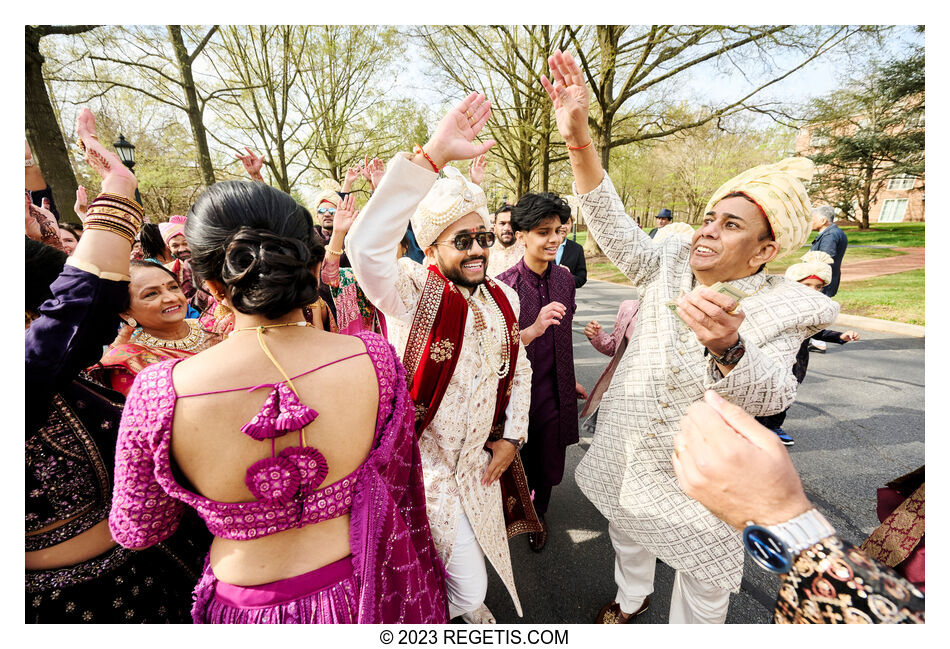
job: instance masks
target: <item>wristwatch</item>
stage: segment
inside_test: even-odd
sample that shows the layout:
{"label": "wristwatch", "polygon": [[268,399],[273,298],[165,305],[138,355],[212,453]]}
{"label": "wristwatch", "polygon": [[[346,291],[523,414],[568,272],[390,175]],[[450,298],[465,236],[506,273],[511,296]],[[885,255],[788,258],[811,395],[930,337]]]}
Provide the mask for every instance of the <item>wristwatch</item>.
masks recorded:
{"label": "wristwatch", "polygon": [[749,521],[742,533],[742,539],[746,552],[759,566],[774,573],[785,574],[791,570],[795,559],[802,551],[835,534],[835,530],[819,511],[814,508],[783,523],[767,526],[761,526]]}
{"label": "wristwatch", "polygon": [[707,348],[705,352],[714,359],[719,365],[730,366],[737,364],[743,356],[745,352],[745,346],[740,336],[736,343],[725,350],[721,356],[718,356]]}

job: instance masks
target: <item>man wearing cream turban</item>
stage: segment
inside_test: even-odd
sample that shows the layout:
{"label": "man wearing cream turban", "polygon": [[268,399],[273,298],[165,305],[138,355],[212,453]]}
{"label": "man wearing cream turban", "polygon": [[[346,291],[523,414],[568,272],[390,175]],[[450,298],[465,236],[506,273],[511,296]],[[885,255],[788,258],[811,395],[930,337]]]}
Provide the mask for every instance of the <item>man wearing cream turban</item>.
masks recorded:
{"label": "man wearing cream turban", "polygon": [[333,223],[333,218],[341,200],[341,185],[332,179],[324,179],[319,182],[320,191],[315,198],[316,208],[314,214],[314,224],[317,232],[323,240],[324,245],[328,244],[332,233]]}
{"label": "man wearing cream turban", "polygon": [[[444,167],[444,179],[437,174],[449,160],[470,159],[487,151],[494,141],[481,144],[472,141],[489,117],[489,103],[474,93],[444,117],[431,140],[414,155],[400,154],[388,165],[386,175],[351,228],[345,242],[356,278],[369,300],[385,314],[390,340],[401,353],[416,411],[416,427],[423,468],[429,521],[436,548],[445,566],[450,617],[462,616],[468,622],[495,622],[484,602],[487,586],[486,557],[501,578],[521,616],[508,547],[508,535],[541,530],[525,487],[522,497],[502,495],[508,478],[521,468],[517,451],[526,439],[532,374],[517,327],[519,303],[516,291],[485,276],[493,237],[484,192],[451,167]],[[395,255],[410,219],[416,239],[426,256],[425,266]],[[516,513],[526,519],[506,524],[506,518]]]}
{"label": "man wearing cream turban", "polygon": [[[796,282],[816,291],[822,291],[832,281],[834,258],[824,251],[812,250],[802,256],[802,262],[789,267],[785,273],[786,279]],[[791,371],[799,384],[805,379],[809,360],[809,346],[817,341],[823,344],[830,342],[842,344],[859,339],[859,335],[853,331],[841,332],[828,329],[823,329],[801,343]],[[795,444],[793,438],[784,431],[783,426],[789,409],[771,415],[756,417],[757,421],[774,432],[787,447]]]}
{"label": "man wearing cream turban", "polygon": [[[608,531],[615,550],[614,575],[619,589],[614,601],[603,607],[598,622],[625,623],[650,606],[656,556],[676,570],[669,616],[670,622],[720,623],[725,621],[730,592],[739,591],[744,561],[740,534],[682,491],[673,469],[674,463],[690,468],[696,460],[687,448],[673,448],[673,440],[688,406],[701,399],[705,390],[712,389],[756,416],[783,411],[795,398],[797,383],[790,369],[800,342],[835,319],[839,307],[817,291],[762,272],[766,263],[803,245],[809,231],[809,201],[803,184],[814,172],[810,160],[795,158],[751,169],[723,184],[708,201],[702,226],[688,240],[673,235],[657,243],[631,221],[594,147],[588,129],[589,93],[580,68],[571,56],[557,51],[548,59],[554,83],[542,76],[542,83],[554,103],[556,122],[567,147],[574,177],[574,193],[579,196],[590,232],[606,255],[637,287],[640,297],[638,324],[602,401],[591,446],[577,467],[575,479],[583,492],[609,521]],[[746,294],[740,307],[733,298],[704,288],[723,281]]]}

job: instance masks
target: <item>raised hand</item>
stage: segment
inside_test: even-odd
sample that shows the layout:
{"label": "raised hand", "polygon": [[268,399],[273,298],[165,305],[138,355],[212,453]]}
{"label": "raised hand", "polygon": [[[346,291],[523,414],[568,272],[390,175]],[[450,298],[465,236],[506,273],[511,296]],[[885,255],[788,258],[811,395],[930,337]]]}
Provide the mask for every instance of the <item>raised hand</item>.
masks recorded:
{"label": "raised hand", "polygon": [[74,210],[77,215],[80,218],[81,222],[85,222],[87,212],[89,204],[87,193],[84,187],[80,185],[77,189],[76,194],[76,201],[74,205]]}
{"label": "raised hand", "polygon": [[554,85],[542,74],[541,82],[554,104],[556,122],[559,132],[569,146],[580,147],[590,142],[588,126],[589,104],[589,92],[582,71],[571,54],[556,50],[548,59]]}
{"label": "raised hand", "polygon": [[362,166],[359,161],[355,166],[347,168],[341,190],[342,193],[349,193],[355,180],[362,175]]}
{"label": "raised hand", "polygon": [[32,239],[66,252],[59,237],[58,225],[54,216],[47,210],[33,204],[28,190],[25,194],[25,234]]}
{"label": "raised hand", "polygon": [[95,117],[88,108],[83,108],[77,118],[76,127],[79,148],[83,151],[85,161],[95,170],[102,180],[102,191],[117,194],[134,199],[137,180],[130,170],[124,166],[117,155],[100,144],[96,132]]}
{"label": "raised hand", "polygon": [[480,186],[483,180],[486,166],[486,157],[484,153],[482,155],[475,158],[472,163],[469,171],[471,182]]}
{"label": "raised hand", "polygon": [[248,175],[254,180],[263,181],[261,171],[264,160],[263,155],[257,157],[249,147],[244,147],[248,155],[235,154],[235,158],[239,159]]}
{"label": "raised hand", "polygon": [[358,165],[360,171],[360,175],[368,182],[372,185],[372,182],[368,167],[369,167],[370,163],[369,155],[366,154],[363,162]]}
{"label": "raised hand", "polygon": [[333,219],[333,234],[339,233],[343,235],[349,230],[359,213],[359,210],[355,209],[355,198],[353,194],[350,194],[341,200]]}
{"label": "raised hand", "polygon": [[599,322],[595,320],[589,322],[585,327],[584,332],[585,336],[589,339],[594,338],[602,332],[602,327]]}
{"label": "raised hand", "polygon": [[[445,115],[439,123],[432,137],[423,149],[440,169],[448,162],[455,160],[466,160],[485,154],[497,141],[491,139],[482,143],[473,141],[490,118],[490,102],[481,94],[473,92]],[[428,165],[424,158],[420,164]]]}
{"label": "raised hand", "polygon": [[374,157],[364,168],[366,170],[368,179],[374,191],[378,186],[386,172],[386,167],[384,162],[378,158]]}

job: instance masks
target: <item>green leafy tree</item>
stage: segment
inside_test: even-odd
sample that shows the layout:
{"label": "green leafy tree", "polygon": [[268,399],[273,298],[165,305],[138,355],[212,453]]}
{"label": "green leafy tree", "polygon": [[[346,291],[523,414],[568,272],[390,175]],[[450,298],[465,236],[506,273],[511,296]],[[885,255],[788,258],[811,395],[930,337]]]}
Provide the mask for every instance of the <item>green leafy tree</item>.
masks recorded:
{"label": "green leafy tree", "polygon": [[925,106],[924,79],[924,52],[919,48],[911,56],[883,63],[872,62],[864,75],[850,79],[844,86],[830,95],[812,102],[808,132],[812,149],[808,155],[818,166],[811,193],[836,207],[846,218],[857,223],[860,229],[869,229],[870,211],[879,193],[890,178],[900,175],[922,176],[924,171],[924,146],[925,132],[923,118]]}

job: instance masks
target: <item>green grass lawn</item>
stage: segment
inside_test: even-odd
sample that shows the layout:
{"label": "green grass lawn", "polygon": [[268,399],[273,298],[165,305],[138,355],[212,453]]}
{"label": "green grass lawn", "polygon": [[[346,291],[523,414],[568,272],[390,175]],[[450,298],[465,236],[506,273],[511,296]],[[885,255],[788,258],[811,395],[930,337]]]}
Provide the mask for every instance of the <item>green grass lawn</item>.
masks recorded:
{"label": "green grass lawn", "polygon": [[863,280],[842,283],[834,299],[841,304],[841,312],[845,314],[858,315],[919,325],[925,325],[925,269],[920,269]]}
{"label": "green grass lawn", "polygon": [[[855,226],[845,226],[841,228],[848,237],[849,245],[886,245],[898,247],[923,247],[925,243],[925,223],[919,222],[912,223],[894,223],[872,224],[869,230],[861,231]],[[814,238],[814,232],[809,239],[809,244]]]}
{"label": "green grass lawn", "polygon": [[[846,251],[842,264],[873,259],[877,259],[904,255],[907,253],[892,249],[866,248],[849,247]],[[792,265],[800,262],[802,256],[809,251],[809,246],[807,245],[802,247],[797,251],[767,265],[767,271],[771,274],[783,274],[788,267]]]}

